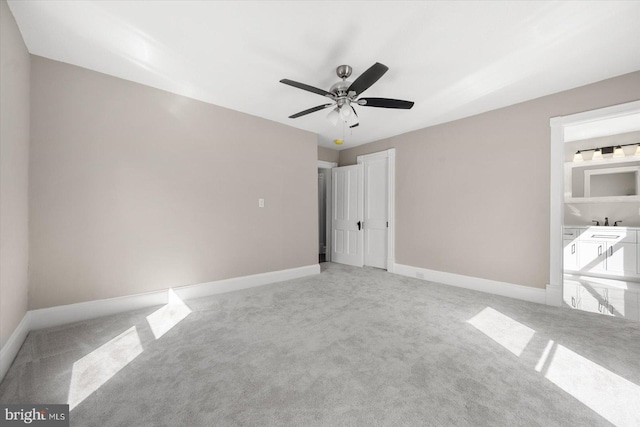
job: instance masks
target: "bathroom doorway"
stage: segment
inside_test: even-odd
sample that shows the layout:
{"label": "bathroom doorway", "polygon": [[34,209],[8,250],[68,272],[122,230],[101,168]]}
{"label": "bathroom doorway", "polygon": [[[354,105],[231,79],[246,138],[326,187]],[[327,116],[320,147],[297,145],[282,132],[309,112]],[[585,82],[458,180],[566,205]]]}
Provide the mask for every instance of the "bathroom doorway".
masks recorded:
{"label": "bathroom doorway", "polygon": [[640,101],[552,119],[551,174],[550,284],[547,289],[547,304],[561,306],[634,320],[640,319],[640,240],[640,148]]}
{"label": "bathroom doorway", "polygon": [[337,163],[333,162],[318,161],[318,167],[317,171],[318,177],[318,257],[319,263],[327,262],[331,261],[331,198],[332,186],[331,182],[332,178],[331,168],[337,167]]}

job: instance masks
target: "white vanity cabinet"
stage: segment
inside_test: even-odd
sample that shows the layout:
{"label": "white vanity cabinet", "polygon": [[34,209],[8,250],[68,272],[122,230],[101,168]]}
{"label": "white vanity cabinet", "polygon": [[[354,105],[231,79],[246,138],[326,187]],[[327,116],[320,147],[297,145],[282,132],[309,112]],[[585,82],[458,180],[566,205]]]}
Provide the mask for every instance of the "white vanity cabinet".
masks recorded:
{"label": "white vanity cabinet", "polygon": [[566,228],[563,233],[564,261],[564,269],[569,270],[579,270],[579,235],[580,229],[576,228]]}
{"label": "white vanity cabinet", "polygon": [[624,228],[616,230],[611,227],[605,228],[591,227],[580,233],[579,244],[580,255],[579,260],[579,272],[586,274],[592,273],[618,276],[638,276],[637,245],[637,231]]}
{"label": "white vanity cabinet", "polygon": [[566,227],[563,232],[565,277],[563,283],[563,298],[565,306],[585,311],[634,320],[640,320],[640,251],[638,247],[640,243],[640,228],[591,226],[593,227]]}

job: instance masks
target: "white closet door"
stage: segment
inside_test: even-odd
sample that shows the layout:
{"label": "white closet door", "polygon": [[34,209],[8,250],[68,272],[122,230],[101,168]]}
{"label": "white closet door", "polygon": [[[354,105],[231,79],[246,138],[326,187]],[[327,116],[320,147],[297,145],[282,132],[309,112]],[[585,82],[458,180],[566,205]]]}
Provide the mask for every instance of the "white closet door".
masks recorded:
{"label": "white closet door", "polygon": [[378,158],[367,159],[363,162],[364,168],[364,205],[364,265],[385,269],[387,268],[388,210],[388,157],[376,157]]}
{"label": "white closet door", "polygon": [[362,221],[363,217],[363,170],[361,165],[332,168],[332,184],[333,188],[332,195],[332,262],[362,267],[364,261]]}

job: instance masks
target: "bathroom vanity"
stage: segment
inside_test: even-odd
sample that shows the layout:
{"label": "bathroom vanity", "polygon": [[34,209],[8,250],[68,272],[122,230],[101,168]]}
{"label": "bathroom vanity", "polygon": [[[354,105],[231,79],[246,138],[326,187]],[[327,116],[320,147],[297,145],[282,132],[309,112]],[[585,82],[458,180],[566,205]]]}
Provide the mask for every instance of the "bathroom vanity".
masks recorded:
{"label": "bathroom vanity", "polygon": [[640,227],[565,226],[563,234],[564,246],[564,268],[565,274],[563,296],[564,302],[568,307],[614,316],[623,317],[633,320],[639,320],[640,306]]}

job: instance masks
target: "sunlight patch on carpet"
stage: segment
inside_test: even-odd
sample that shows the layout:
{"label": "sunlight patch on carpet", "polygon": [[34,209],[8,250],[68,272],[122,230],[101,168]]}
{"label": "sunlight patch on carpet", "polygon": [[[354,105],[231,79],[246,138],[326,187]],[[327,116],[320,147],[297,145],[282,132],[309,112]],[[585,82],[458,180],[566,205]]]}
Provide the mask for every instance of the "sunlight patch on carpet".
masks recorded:
{"label": "sunlight patch on carpet", "polygon": [[134,359],[144,351],[135,325],[124,332],[90,353],[76,361],[73,365],[68,397],[69,409],[72,410],[94,392],[102,386]]}
{"label": "sunlight patch on carpet", "polygon": [[150,315],[146,318],[155,338],[158,339],[170,330],[192,312],[189,308],[172,289],[168,289],[168,304],[162,307]]}
{"label": "sunlight patch on carpet", "polygon": [[496,342],[515,355],[519,357],[522,353],[535,333],[534,330],[511,318],[489,307],[487,307],[467,322]]}
{"label": "sunlight patch on carpet", "polygon": [[546,378],[585,405],[612,423],[619,426],[640,426],[640,387],[633,383],[561,345],[554,345],[551,354],[547,369],[544,374]]}

